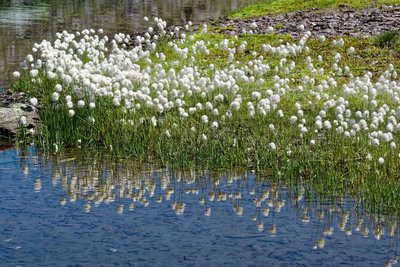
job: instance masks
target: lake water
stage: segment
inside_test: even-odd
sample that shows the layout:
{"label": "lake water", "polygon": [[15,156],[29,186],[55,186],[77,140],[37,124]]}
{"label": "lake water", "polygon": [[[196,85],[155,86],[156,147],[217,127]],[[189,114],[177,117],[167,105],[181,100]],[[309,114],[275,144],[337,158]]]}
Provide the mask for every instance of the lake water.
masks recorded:
{"label": "lake water", "polygon": [[110,0],[10,0],[0,0],[0,87],[8,86],[11,79],[11,73],[19,68],[19,64],[31,50],[33,44],[44,39],[53,40],[55,33],[65,30],[73,32],[87,28],[103,28],[106,34],[112,35],[119,32],[130,33],[145,29],[150,25],[142,20],[145,15],[150,18],[159,17],[167,21],[167,25],[182,24],[189,21],[210,19],[221,16],[248,3],[256,2],[256,0]]}
{"label": "lake water", "polygon": [[382,266],[397,255],[398,233],[395,219],[389,217],[363,214],[360,204],[348,198],[333,203],[327,200],[314,201],[306,197],[305,189],[300,185],[296,188],[286,188],[266,177],[259,177],[249,172],[239,171],[223,172],[193,171],[181,172],[166,168],[160,169],[150,165],[137,168],[134,163],[115,161],[105,156],[81,155],[85,153],[45,157],[38,155],[33,148],[22,151],[11,149],[0,151],[0,266],[242,266]]}

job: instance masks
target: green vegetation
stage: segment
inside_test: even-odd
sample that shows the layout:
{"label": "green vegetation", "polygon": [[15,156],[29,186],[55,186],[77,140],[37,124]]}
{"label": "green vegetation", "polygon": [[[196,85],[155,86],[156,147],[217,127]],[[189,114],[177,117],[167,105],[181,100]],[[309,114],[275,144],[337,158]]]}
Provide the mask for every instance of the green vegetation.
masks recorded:
{"label": "green vegetation", "polygon": [[197,168],[216,169],[250,168],[262,175],[274,177],[284,184],[296,184],[300,181],[312,186],[320,196],[336,198],[345,195],[365,199],[363,205],[368,211],[382,213],[400,211],[400,188],[398,168],[400,164],[399,103],[400,86],[397,81],[397,69],[400,65],[400,53],[396,48],[376,46],[375,39],[340,38],[328,39],[322,36],[314,39],[306,32],[299,40],[283,35],[248,35],[230,36],[206,33],[204,28],[203,33],[177,34],[177,38],[165,39],[156,43],[147,37],[134,47],[127,47],[124,34],[117,35],[111,42],[107,37],[96,37],[95,32],[83,31],[79,37],[63,32],[53,46],[46,42],[35,45],[36,53],[27,57],[27,67],[12,89],[26,92],[33,102],[39,101],[41,121],[34,136],[36,145],[46,152],[56,152],[65,148],[109,150],[118,157],[131,158],[138,162],[157,162],[163,166],[170,165],[185,169]]}
{"label": "green vegetation", "polygon": [[232,18],[239,18],[243,19],[247,18],[260,16],[265,15],[272,15],[286,13],[295,11],[300,10],[304,10],[313,8],[322,9],[336,9],[342,7],[354,8],[358,9],[359,8],[378,7],[382,5],[396,5],[400,4],[400,0],[354,0],[356,1],[348,0],[310,0],[306,1],[288,0],[266,0],[243,8],[235,11],[229,16]]}
{"label": "green vegetation", "polygon": [[397,46],[399,41],[399,35],[398,31],[392,30],[394,31],[389,31],[382,34],[376,37],[375,42],[375,44],[379,46],[380,47],[389,47],[393,48]]}

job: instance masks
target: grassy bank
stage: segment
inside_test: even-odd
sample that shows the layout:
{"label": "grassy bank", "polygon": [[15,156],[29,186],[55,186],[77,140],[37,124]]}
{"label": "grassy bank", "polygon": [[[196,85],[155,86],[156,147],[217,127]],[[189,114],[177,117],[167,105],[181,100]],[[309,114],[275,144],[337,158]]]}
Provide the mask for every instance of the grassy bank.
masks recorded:
{"label": "grassy bank", "polygon": [[[130,44],[130,37],[120,33],[111,39],[91,29],[74,34],[63,32],[53,44],[46,41],[34,45],[33,54],[26,57],[24,72],[15,74],[18,79],[11,89],[26,92],[32,104],[40,106],[40,121],[34,137],[36,144],[45,151],[57,151],[66,147],[79,147],[83,149],[108,149],[116,156],[132,158],[140,162],[156,161],[164,165],[174,165],[185,168],[197,166],[213,169],[239,167],[251,168],[258,172],[295,182],[299,179],[311,184],[321,192],[334,196],[346,194],[368,196],[367,209],[376,212],[397,211],[400,205],[398,175],[400,163],[399,145],[400,87],[397,77],[400,55],[396,44],[377,46],[374,39],[339,38],[329,39],[324,37],[312,38],[309,32],[302,32],[299,39],[274,34],[227,36],[207,33],[205,27],[201,33],[187,34],[175,30],[174,37],[155,42],[154,29],[149,29],[149,33],[135,39],[135,44]],[[156,21],[161,36],[165,34],[163,21]]]}
{"label": "grassy bank", "polygon": [[243,8],[235,11],[229,16],[232,18],[238,18],[242,19],[266,15],[274,15],[286,13],[295,11],[300,10],[305,10],[313,8],[320,9],[337,9],[341,7],[360,9],[361,8],[378,7],[384,5],[400,5],[400,0],[376,0],[378,1],[370,0],[358,0],[354,1],[346,0],[340,0],[336,1],[328,0],[314,0],[308,1],[286,0],[266,0]]}

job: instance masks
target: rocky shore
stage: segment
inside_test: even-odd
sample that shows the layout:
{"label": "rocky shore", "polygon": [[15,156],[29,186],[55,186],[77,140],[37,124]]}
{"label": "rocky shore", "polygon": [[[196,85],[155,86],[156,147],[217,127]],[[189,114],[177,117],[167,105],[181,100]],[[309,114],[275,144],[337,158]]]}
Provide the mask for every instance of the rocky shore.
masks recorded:
{"label": "rocky shore", "polygon": [[351,36],[362,37],[375,36],[390,30],[398,30],[400,26],[400,6],[383,6],[379,8],[370,8],[359,10],[350,9],[343,5],[340,9],[329,11],[315,10],[298,11],[280,15],[268,16],[263,16],[252,19],[240,20],[223,18],[213,22],[212,26],[217,29],[219,33],[230,34],[250,33],[252,32],[261,34],[270,32],[272,26],[275,33],[284,34],[289,34],[292,36],[297,37],[299,33],[299,25],[304,25],[305,29],[311,31],[314,35],[337,36]]}
{"label": "rocky shore", "polygon": [[[9,138],[14,136],[17,132],[19,125],[24,122],[28,129],[33,128],[38,118],[37,109],[30,105],[25,103],[26,101],[23,93],[12,93],[9,91],[0,94],[0,136],[4,138]],[[21,123],[21,117],[24,116],[25,118]]]}

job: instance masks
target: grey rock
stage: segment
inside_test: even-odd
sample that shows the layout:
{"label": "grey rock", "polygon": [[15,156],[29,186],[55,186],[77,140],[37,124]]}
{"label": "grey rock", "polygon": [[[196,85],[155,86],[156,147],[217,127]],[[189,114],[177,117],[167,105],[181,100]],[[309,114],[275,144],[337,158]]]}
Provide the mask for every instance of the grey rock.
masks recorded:
{"label": "grey rock", "polygon": [[[313,34],[317,36],[322,34],[328,36],[337,36],[341,35],[354,36],[367,36],[376,35],[389,30],[399,29],[400,25],[400,6],[383,6],[380,8],[369,8],[362,10],[353,10],[345,6],[340,9],[331,11],[327,10],[316,10],[298,11],[282,15],[270,16],[264,16],[247,20],[236,20],[222,19],[216,22],[215,26],[222,28],[230,26],[230,30],[222,30],[221,33],[238,34],[249,30],[252,22],[256,22],[258,26],[258,33],[266,33],[266,29],[270,26],[274,27],[278,23],[280,26],[278,33],[287,33],[295,37],[300,36],[297,26],[304,23],[306,30],[311,30]],[[232,25],[235,29],[231,29]],[[354,32],[357,28],[357,33]]]}
{"label": "grey rock", "polygon": [[32,128],[35,126],[38,116],[36,108],[28,104],[20,103],[13,103],[6,107],[0,107],[0,132],[4,135],[12,136],[16,134],[18,129],[21,125],[20,121],[22,116],[26,116],[26,122],[25,126],[28,128]]}

